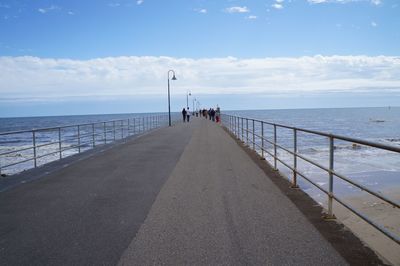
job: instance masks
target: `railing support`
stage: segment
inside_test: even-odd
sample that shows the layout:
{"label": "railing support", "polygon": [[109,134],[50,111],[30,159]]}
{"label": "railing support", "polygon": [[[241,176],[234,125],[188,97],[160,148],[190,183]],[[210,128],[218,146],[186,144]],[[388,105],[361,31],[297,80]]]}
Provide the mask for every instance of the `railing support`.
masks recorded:
{"label": "railing support", "polygon": [[248,118],[246,118],[246,143],[247,147],[249,144],[248,129]]}
{"label": "railing support", "polygon": [[239,139],[240,139],[240,130],[239,121],[239,117],[237,117],[239,116],[235,117],[236,125],[236,138]]}
{"label": "railing support", "polygon": [[237,135],[237,124],[236,126],[237,123],[236,116],[233,117],[234,127],[234,133],[236,137]]}
{"label": "railing support", "polygon": [[59,146],[58,144],[59,148],[59,159],[62,159],[62,151],[61,136],[61,129],[59,126],[58,131],[58,142]]}
{"label": "railing support", "polygon": [[253,137],[252,135],[253,141],[252,139],[253,144],[253,148],[254,152],[256,150],[255,147],[255,121],[253,118],[252,123],[252,129]]}
{"label": "railing support", "polygon": [[274,125],[274,170],[276,171],[278,170],[277,165],[277,145],[276,147],[277,141],[277,127],[275,123]]}
{"label": "railing support", "polygon": [[78,136],[78,153],[82,152],[81,151],[81,147],[80,132],[80,127],[78,124],[78,134],[77,132]]}
{"label": "railing support", "polygon": [[261,120],[261,148],[262,146],[261,150],[262,154],[260,155],[262,155],[262,159],[265,160],[264,147],[264,124]]}
{"label": "railing support", "polygon": [[241,132],[242,138],[241,139],[243,143],[244,141],[244,119],[245,118],[241,117]]}
{"label": "railing support", "polygon": [[33,144],[34,160],[34,166],[36,169],[37,165],[37,152],[36,148],[37,150],[36,143],[36,135],[35,131],[32,131],[32,138]]}
{"label": "railing support", "polygon": [[108,143],[107,142],[107,137],[106,133],[107,135],[106,128],[106,122],[103,122],[103,126],[104,140],[104,144]]}
{"label": "railing support", "polygon": [[125,138],[124,137],[124,120],[121,120],[121,139]]}
{"label": "railing support", "polygon": [[293,143],[294,147],[293,150],[294,154],[293,157],[293,179],[292,181],[291,188],[298,188],[297,181],[297,129],[293,129]]}
{"label": "railing support", "polygon": [[334,219],[336,218],[334,214],[333,213],[333,181],[334,161],[334,137],[330,135],[329,140],[329,179],[328,198],[328,212],[326,216],[323,218],[328,219]]}

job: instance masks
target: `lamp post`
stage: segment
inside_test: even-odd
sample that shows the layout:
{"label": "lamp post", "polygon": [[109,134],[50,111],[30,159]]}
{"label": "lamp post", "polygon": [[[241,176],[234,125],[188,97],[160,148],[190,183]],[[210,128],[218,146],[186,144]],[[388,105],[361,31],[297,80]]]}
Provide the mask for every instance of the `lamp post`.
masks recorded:
{"label": "lamp post", "polygon": [[191,96],[191,92],[189,91],[187,91],[187,96],[186,94],[187,98],[187,103],[186,107],[189,108],[188,101],[188,97]]}
{"label": "lamp post", "polygon": [[175,74],[174,70],[169,70],[167,74],[168,76],[168,110],[169,122],[169,126],[171,126],[171,119],[170,102],[170,79],[169,75],[170,77],[170,72],[174,73],[173,74],[172,80],[177,80]]}

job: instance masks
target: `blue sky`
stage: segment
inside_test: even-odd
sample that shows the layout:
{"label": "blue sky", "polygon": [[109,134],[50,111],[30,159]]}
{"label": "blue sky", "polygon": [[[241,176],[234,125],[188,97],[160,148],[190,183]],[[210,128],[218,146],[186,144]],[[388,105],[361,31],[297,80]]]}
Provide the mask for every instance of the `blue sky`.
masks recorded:
{"label": "blue sky", "polygon": [[[393,105],[396,100],[400,103],[399,57],[400,43],[400,2],[396,0],[209,0],[178,1],[132,0],[45,0],[0,0],[0,116],[39,115],[56,114],[60,109],[65,113],[102,113],[152,111],[164,111],[162,102],[165,97],[166,73],[172,67],[177,73],[178,81],[174,82],[174,94],[173,109],[179,110],[185,101],[185,94],[189,89],[205,106],[224,102],[225,107],[231,109],[246,109],[247,104],[254,108],[283,108]],[[267,97],[264,104],[258,100],[250,101],[252,95]],[[351,99],[341,100],[347,92]],[[229,101],[220,100],[228,94]]]}

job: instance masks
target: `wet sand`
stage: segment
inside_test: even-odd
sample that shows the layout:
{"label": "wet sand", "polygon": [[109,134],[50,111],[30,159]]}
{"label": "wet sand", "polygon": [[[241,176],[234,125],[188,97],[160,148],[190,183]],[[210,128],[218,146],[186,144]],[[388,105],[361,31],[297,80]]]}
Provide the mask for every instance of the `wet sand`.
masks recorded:
{"label": "wet sand", "polygon": [[[339,204],[334,204],[334,212],[338,219],[380,256],[385,259],[389,263],[395,265],[400,265],[400,246],[363,220]],[[400,209],[396,208],[389,204],[379,199],[364,192],[360,195],[356,196],[349,196],[345,198],[345,202],[349,204],[360,212],[369,217],[375,222],[381,225],[386,229],[395,235],[400,236]],[[385,190],[385,195],[392,200],[399,202],[400,200],[400,186]]]}

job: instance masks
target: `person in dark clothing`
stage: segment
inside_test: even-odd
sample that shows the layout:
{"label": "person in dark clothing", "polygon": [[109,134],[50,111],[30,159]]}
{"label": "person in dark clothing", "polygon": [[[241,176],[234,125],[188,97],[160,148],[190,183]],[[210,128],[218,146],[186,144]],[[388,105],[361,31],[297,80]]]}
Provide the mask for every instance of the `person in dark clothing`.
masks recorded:
{"label": "person in dark clothing", "polygon": [[211,112],[211,118],[214,123],[215,120],[215,111],[212,107]]}
{"label": "person in dark clothing", "polygon": [[183,118],[183,122],[186,122],[186,116],[187,112],[186,112],[185,108],[183,108],[182,113]]}

